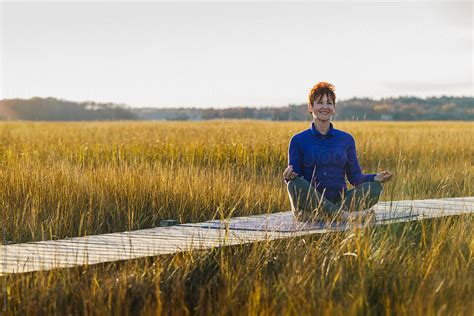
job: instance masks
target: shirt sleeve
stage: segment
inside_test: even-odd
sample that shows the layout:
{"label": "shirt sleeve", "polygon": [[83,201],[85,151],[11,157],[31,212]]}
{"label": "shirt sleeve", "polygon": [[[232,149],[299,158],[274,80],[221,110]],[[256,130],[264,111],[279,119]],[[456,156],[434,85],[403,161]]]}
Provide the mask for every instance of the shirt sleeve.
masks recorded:
{"label": "shirt sleeve", "polygon": [[360,167],[357,156],[355,143],[354,139],[351,134],[349,137],[349,143],[347,151],[347,161],[345,167],[345,171],[347,175],[349,182],[354,186],[358,185],[365,182],[374,181],[376,174],[363,174]]}
{"label": "shirt sleeve", "polygon": [[[294,173],[295,172],[296,172],[298,177],[304,176],[303,175],[303,158],[296,135],[294,135],[291,139],[289,144],[288,155],[288,165],[292,165]],[[288,183],[288,180],[284,179],[285,183]]]}

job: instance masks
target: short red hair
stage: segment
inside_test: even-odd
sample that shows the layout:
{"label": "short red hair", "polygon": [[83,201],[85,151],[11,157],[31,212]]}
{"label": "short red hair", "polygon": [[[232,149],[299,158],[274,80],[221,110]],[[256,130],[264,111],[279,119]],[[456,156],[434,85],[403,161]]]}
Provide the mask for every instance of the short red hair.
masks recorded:
{"label": "short red hair", "polygon": [[335,86],[332,84],[328,82],[322,81],[313,86],[310,92],[309,97],[309,103],[312,107],[314,103],[314,100],[317,100],[325,94],[327,98],[332,100],[334,105],[335,105],[336,101]]}

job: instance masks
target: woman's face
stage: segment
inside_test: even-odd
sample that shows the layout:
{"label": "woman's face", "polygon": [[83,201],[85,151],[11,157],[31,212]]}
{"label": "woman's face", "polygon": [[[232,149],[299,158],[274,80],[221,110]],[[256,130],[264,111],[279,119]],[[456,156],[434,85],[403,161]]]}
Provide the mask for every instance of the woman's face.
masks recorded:
{"label": "woman's face", "polygon": [[331,120],[330,119],[335,113],[335,105],[329,97],[328,99],[326,95],[322,95],[319,99],[315,99],[313,105],[314,106],[309,106],[309,111],[312,112],[312,116],[317,119],[323,121]]}

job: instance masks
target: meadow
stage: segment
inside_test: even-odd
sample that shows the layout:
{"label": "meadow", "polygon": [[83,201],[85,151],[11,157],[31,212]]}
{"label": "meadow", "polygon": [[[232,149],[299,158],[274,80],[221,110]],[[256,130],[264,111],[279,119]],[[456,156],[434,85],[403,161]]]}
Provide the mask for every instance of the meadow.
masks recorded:
{"label": "meadow", "polygon": [[[348,314],[467,314],[474,309],[473,218],[469,215],[378,227],[341,233],[261,242],[253,244],[67,269],[2,276],[3,300],[7,314],[107,315],[126,314]],[[155,227],[163,219],[178,219],[181,223],[291,210],[282,174],[287,164],[288,141],[292,135],[309,127],[309,122],[286,122],[217,120],[196,122],[118,122],[58,123],[0,122],[0,195],[3,242],[13,243],[53,239]],[[474,125],[470,122],[335,122],[334,127],[349,132],[355,137],[359,161],[365,174],[390,169],[395,177],[385,185],[381,200],[415,199],[472,196],[474,173],[473,159]]]}

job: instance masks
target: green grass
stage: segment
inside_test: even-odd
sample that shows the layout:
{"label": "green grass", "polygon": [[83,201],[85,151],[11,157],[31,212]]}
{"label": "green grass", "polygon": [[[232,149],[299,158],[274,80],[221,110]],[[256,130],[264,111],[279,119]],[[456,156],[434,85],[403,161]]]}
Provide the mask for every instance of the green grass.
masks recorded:
{"label": "green grass", "polygon": [[[208,314],[368,314],[467,314],[474,309],[472,216],[460,216],[405,224],[397,224],[364,230],[259,243],[254,244],[68,269],[3,276],[7,297],[7,314],[81,314],[104,315],[143,313]],[[44,240],[153,227],[162,219],[175,218],[183,222],[196,222],[224,216],[238,216],[289,210],[289,199],[281,176],[287,164],[287,147],[291,135],[310,126],[308,122],[208,121],[204,122],[184,122],[42,123],[6,122],[0,124],[0,200],[2,204],[2,224],[9,242]],[[395,177],[385,185],[381,200],[413,199],[472,196],[474,126],[469,122],[334,122],[335,127],[351,133],[355,139],[360,163],[365,174],[390,169]]]}

